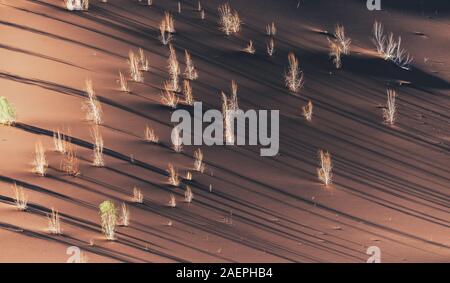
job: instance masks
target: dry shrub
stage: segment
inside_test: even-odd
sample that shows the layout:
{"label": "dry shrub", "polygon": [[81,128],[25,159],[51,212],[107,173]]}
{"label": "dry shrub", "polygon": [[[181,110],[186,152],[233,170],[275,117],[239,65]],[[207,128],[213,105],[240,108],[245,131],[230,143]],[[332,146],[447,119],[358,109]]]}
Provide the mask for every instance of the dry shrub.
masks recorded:
{"label": "dry shrub", "polygon": [[234,104],[235,101],[231,99],[231,100],[228,99],[224,92],[221,92],[222,104],[222,114],[224,118],[223,124],[224,126],[224,132],[225,140],[227,144],[234,144],[235,140],[234,129],[232,126],[233,121],[234,121],[233,117],[228,110],[234,110],[238,109],[234,107],[238,106]]}
{"label": "dry shrub", "polygon": [[130,218],[130,213],[127,205],[125,204],[127,203],[122,203],[121,208],[121,220],[122,226],[126,226],[125,227],[129,226]]}
{"label": "dry shrub", "polygon": [[53,132],[53,139],[54,147],[55,151],[60,153],[65,154],[66,152],[66,148],[69,141],[69,137],[68,137],[62,133],[61,133],[59,129],[57,129],[57,130]]}
{"label": "dry shrub", "polygon": [[171,134],[172,147],[175,152],[179,153],[183,151],[182,139],[181,139],[180,135],[180,131],[177,125],[173,130]]}
{"label": "dry shrub", "polygon": [[117,210],[113,202],[111,201],[103,201],[99,206],[99,213],[101,218],[101,222],[102,230],[107,240],[116,240],[115,233],[117,222]]}
{"label": "dry shrub", "polygon": [[144,78],[140,67],[140,60],[138,56],[137,57],[131,49],[129,52],[129,58],[127,62],[128,62],[130,70],[130,74],[131,78],[134,82],[144,82]]}
{"label": "dry shrub", "polygon": [[166,45],[172,41],[173,37],[171,33],[166,30],[169,29],[165,26],[167,25],[165,19],[163,19],[160,24],[159,29],[160,27],[160,34],[159,38],[162,44],[165,45]]}
{"label": "dry shrub", "polygon": [[168,170],[167,170],[169,174],[169,184],[171,184],[173,186],[179,186],[180,184],[180,179],[178,173],[175,169],[173,165],[170,162],[168,165]]}
{"label": "dry shrub", "polygon": [[162,93],[161,94],[161,103],[164,104],[164,105],[174,109],[177,107],[179,100],[178,96],[176,95],[174,91],[172,91],[172,87],[170,82],[166,82],[165,84],[164,82],[164,89]]}
{"label": "dry shrub", "polygon": [[269,36],[275,36],[277,32],[277,30],[274,22],[271,22],[273,23],[267,25],[266,28],[266,34]]}
{"label": "dry shrub", "polygon": [[76,177],[76,176],[80,175],[79,162],[79,161],[76,155],[76,150],[74,145],[72,144],[68,144],[66,152],[63,156],[63,157],[60,164],[60,170],[68,175]]}
{"label": "dry shrub", "polygon": [[307,105],[306,105],[302,108],[303,114],[306,120],[310,122],[312,119],[313,109],[313,105],[311,101],[309,101]]}
{"label": "dry shrub", "polygon": [[150,67],[149,62],[145,54],[143,49],[141,48],[139,48],[139,60],[140,70],[147,71],[149,71]]}
{"label": "dry shrub", "polygon": [[176,200],[174,194],[172,194],[171,192],[169,201],[168,205],[169,207],[174,208],[176,207]]}
{"label": "dry shrub", "polygon": [[247,47],[243,49],[243,51],[250,54],[254,54],[256,51],[255,46],[254,48],[253,42],[254,41],[250,40],[247,46],[245,46]]}
{"label": "dry shrub", "polygon": [[340,46],[340,50],[341,50],[343,54],[348,55],[350,52],[351,39],[346,37],[344,25],[336,25],[335,29],[335,33],[334,35],[336,39],[336,40]]}
{"label": "dry shrub", "polygon": [[169,12],[165,12],[163,20],[165,23],[166,32],[171,33],[175,33],[174,20],[172,16]]}
{"label": "dry shrub", "polygon": [[48,229],[51,234],[57,235],[61,235],[62,233],[62,231],[60,223],[60,217],[58,211],[57,211],[52,208],[52,213],[48,215]]}
{"label": "dry shrub", "polygon": [[275,52],[275,43],[273,38],[270,38],[267,43],[266,49],[269,56],[273,56],[273,55]]}
{"label": "dry shrub", "polygon": [[382,24],[376,21],[374,24],[373,32],[374,34],[373,41],[377,49],[378,54],[384,58],[385,60],[389,60],[393,62],[398,66],[409,71],[410,65],[413,61],[413,58],[406,50],[401,47],[402,38],[399,36],[397,42],[395,39],[393,33],[390,33],[388,37],[384,32]]}
{"label": "dry shrub", "polygon": [[189,80],[195,80],[198,78],[198,74],[195,68],[194,63],[191,57],[191,56],[187,50],[185,50],[185,62],[186,66],[184,74],[185,78]]}
{"label": "dry shrub", "polygon": [[299,63],[294,53],[290,52],[288,56],[289,65],[288,70],[285,75],[285,80],[286,86],[290,91],[295,92],[299,91],[303,85],[304,81],[304,77],[303,73],[299,68]]}
{"label": "dry shrub", "polygon": [[191,105],[191,107],[194,103],[194,100],[192,92],[192,88],[189,80],[184,80],[183,85],[183,90],[184,100],[187,105]]}
{"label": "dry shrub", "polygon": [[98,100],[93,88],[92,82],[90,79],[86,79],[85,83],[86,85],[86,92],[88,96],[86,102],[85,100],[82,106],[82,107],[86,112],[86,120],[92,122],[97,125],[100,125],[102,122],[102,110],[100,102]]}
{"label": "dry shrub", "polygon": [[93,159],[93,166],[99,167],[103,167],[104,165],[103,150],[103,139],[98,126],[93,126],[91,130],[91,136],[94,141],[93,154],[94,158]]}
{"label": "dry shrub", "polygon": [[391,33],[388,38],[384,33],[383,27],[382,24],[376,21],[374,24],[373,30],[374,36],[373,41],[376,46],[378,54],[379,53],[386,60],[392,59],[394,55],[394,52],[396,48],[396,42],[395,42],[393,33]]}
{"label": "dry shrub", "polygon": [[185,195],[184,193],[185,197],[185,202],[190,203],[191,203],[194,197],[192,190],[190,187],[191,186],[186,186]]}
{"label": "dry shrub", "polygon": [[390,125],[394,125],[396,118],[397,109],[396,104],[396,95],[397,97],[395,90],[389,89],[387,91],[387,102],[385,108],[383,108],[383,116],[385,123],[389,124]]}
{"label": "dry shrub", "polygon": [[170,88],[170,90],[175,92],[179,91],[179,82],[180,68],[179,61],[178,63],[176,52],[172,45],[170,43],[169,48],[168,68],[168,72],[170,77],[170,81],[168,85]]}
{"label": "dry shrub", "polygon": [[203,173],[205,169],[205,165],[203,161],[204,156],[203,153],[200,148],[199,148],[194,151],[194,159],[195,157],[194,166],[195,170],[199,172]]}
{"label": "dry shrub", "polygon": [[120,89],[121,91],[129,93],[130,91],[130,87],[129,89],[128,83],[126,79],[123,75],[121,71],[119,71],[119,78],[118,83],[119,81]]}
{"label": "dry shrub", "polygon": [[329,186],[332,182],[332,167],[331,156],[329,152],[327,151],[320,150],[319,152],[320,162],[320,168],[317,169],[318,177],[321,182],[326,186]]}
{"label": "dry shrub", "polygon": [[157,143],[159,142],[159,138],[155,133],[153,129],[148,126],[146,126],[145,131],[145,141],[152,143]]}
{"label": "dry shrub", "polygon": [[[72,11],[87,11],[89,8],[89,0],[64,0],[65,6],[67,10]],[[106,3],[106,0],[102,0],[105,1]]]}
{"label": "dry shrub", "polygon": [[231,91],[232,95],[228,102],[229,106],[229,109],[234,110],[238,110],[239,108],[238,97],[237,93],[238,89],[238,85],[236,81],[232,79],[231,84]]}
{"label": "dry shrub", "polygon": [[202,20],[205,20],[206,16],[205,10],[203,8],[200,12],[200,16]]}
{"label": "dry shrub", "polygon": [[226,3],[219,6],[219,26],[221,31],[222,31],[227,35],[238,33],[240,30],[241,25],[241,21],[238,12],[230,7],[229,3]]}
{"label": "dry shrub", "polygon": [[329,46],[330,50],[329,55],[333,60],[333,64],[335,65],[336,69],[340,69],[342,66],[342,62],[341,57],[343,52],[342,51],[342,47],[339,42],[335,41],[329,40]]}
{"label": "dry shrub", "polygon": [[12,187],[13,188],[15,201],[15,205],[18,210],[25,211],[27,208],[27,204],[28,198],[23,189],[21,186],[17,186],[17,185],[15,182]]}
{"label": "dry shrub", "polygon": [[402,39],[399,36],[397,43],[397,47],[395,55],[394,63],[398,66],[404,69],[408,70],[410,69],[410,65],[413,61],[413,57],[404,49],[401,46]]}
{"label": "dry shrub", "polygon": [[139,188],[135,187],[133,189],[133,199],[132,197],[133,202],[138,203],[143,203],[144,199],[144,196],[142,192]]}

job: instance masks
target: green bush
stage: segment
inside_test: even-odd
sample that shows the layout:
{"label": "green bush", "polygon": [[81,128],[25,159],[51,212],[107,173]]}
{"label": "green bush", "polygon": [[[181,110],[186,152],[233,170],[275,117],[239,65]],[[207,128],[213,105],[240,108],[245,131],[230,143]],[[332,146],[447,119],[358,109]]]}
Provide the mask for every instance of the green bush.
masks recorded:
{"label": "green bush", "polygon": [[16,121],[16,113],[14,108],[4,96],[0,97],[0,124],[6,125],[10,125]]}

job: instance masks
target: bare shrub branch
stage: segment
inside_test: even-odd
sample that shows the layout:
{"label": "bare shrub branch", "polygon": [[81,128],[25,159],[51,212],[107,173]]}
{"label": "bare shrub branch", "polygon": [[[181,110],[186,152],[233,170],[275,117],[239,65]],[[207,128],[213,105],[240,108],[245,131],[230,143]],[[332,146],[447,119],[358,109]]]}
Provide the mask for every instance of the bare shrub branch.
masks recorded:
{"label": "bare shrub branch", "polygon": [[127,207],[126,203],[122,203],[121,208],[121,220],[122,226],[126,226],[125,227],[129,226],[130,220],[130,214],[128,206]]}
{"label": "bare shrub branch", "polygon": [[48,229],[51,234],[57,235],[61,235],[62,233],[62,231],[60,223],[60,217],[58,211],[53,209],[50,210],[52,210],[51,214],[48,215]]}
{"label": "bare shrub branch", "polygon": [[343,25],[336,25],[335,30],[335,37],[340,46],[340,49],[343,54],[348,55],[350,52],[351,39],[347,38],[345,34],[345,29]]}
{"label": "bare shrub branch", "polygon": [[204,165],[203,160],[204,156],[203,153],[200,148],[199,148],[194,151],[194,159],[195,157],[194,166],[195,170],[199,172],[203,173],[205,169],[205,163]]}
{"label": "bare shrub branch", "polygon": [[99,167],[103,167],[104,165],[103,150],[103,139],[98,126],[93,126],[91,129],[91,136],[94,141],[93,156],[94,156],[93,161],[93,166]]}
{"label": "bare shrub branch", "polygon": [[183,85],[183,89],[184,101],[187,105],[191,105],[191,107],[194,103],[194,100],[192,92],[192,88],[189,80],[184,80]]}
{"label": "bare shrub branch", "polygon": [[180,68],[179,61],[178,63],[176,52],[172,45],[170,43],[169,48],[169,52],[170,50],[168,61],[168,72],[170,76],[170,84],[167,85],[170,87],[170,90],[175,92],[179,91],[179,82]]}
{"label": "bare shrub branch", "polygon": [[128,83],[126,79],[123,75],[121,71],[119,71],[119,79],[118,81],[120,86],[120,90],[124,92],[129,93],[130,91],[130,87],[129,89]]}
{"label": "bare shrub branch", "polygon": [[410,65],[413,61],[413,57],[404,49],[401,46],[402,40],[399,35],[397,42],[395,39],[393,33],[390,33],[387,37],[384,33],[382,24],[376,21],[374,25],[373,31],[374,35],[373,41],[377,49],[378,54],[386,60],[390,60],[398,66],[409,71]]}
{"label": "bare shrub branch", "polygon": [[202,20],[205,20],[206,16],[205,10],[203,8],[200,12],[200,16]]}
{"label": "bare shrub branch", "polygon": [[172,41],[173,37],[171,33],[166,31],[169,29],[165,26],[167,25],[165,19],[163,19],[160,24],[159,29],[160,27],[160,34],[159,38],[162,44],[165,45],[166,45]]}
{"label": "bare shrub branch", "polygon": [[54,150],[57,152],[64,154],[66,153],[66,149],[69,138],[65,135],[62,133],[61,133],[59,129],[56,129],[58,130],[53,132],[53,136]]}
{"label": "bare shrub branch", "polygon": [[169,184],[171,184],[173,186],[179,186],[180,184],[180,179],[178,173],[175,169],[173,165],[170,162],[168,166],[169,180]]}
{"label": "bare shrub branch", "polygon": [[28,199],[22,187],[17,185],[15,182],[12,187],[14,192],[15,201],[15,205],[17,209],[21,211],[25,211],[27,208],[27,203]]}
{"label": "bare shrub branch", "polygon": [[89,8],[89,0],[64,0],[66,9],[70,11],[87,11]]}
{"label": "bare shrub branch", "polygon": [[329,46],[330,50],[329,55],[333,60],[333,64],[335,65],[336,69],[340,69],[342,66],[342,62],[341,57],[343,52],[342,51],[342,47],[339,42],[335,41],[329,40]]}
{"label": "bare shrub branch", "polygon": [[162,103],[167,106],[174,109],[177,107],[179,100],[178,96],[172,91],[172,87],[170,82],[165,82],[164,85],[164,89],[162,93],[161,94],[161,103]]}
{"label": "bare shrub branch", "polygon": [[385,123],[389,124],[390,125],[394,125],[396,118],[396,94],[395,90],[389,89],[387,91],[387,102],[385,108],[383,108],[383,116]]}
{"label": "bare shrub branch", "polygon": [[187,50],[185,50],[185,62],[186,66],[184,74],[185,78],[189,80],[195,80],[198,78],[198,74],[196,70],[192,59],[191,56]]}
{"label": "bare shrub branch", "polygon": [[226,3],[219,6],[219,24],[220,30],[224,32],[227,35],[229,35],[237,33],[240,31],[241,21],[239,15],[236,10],[234,10],[230,7],[229,3]]}
{"label": "bare shrub branch", "polygon": [[133,190],[133,199],[132,197],[133,202],[138,203],[143,203],[144,199],[144,196],[142,192],[138,187],[134,187]]}
{"label": "bare shrub branch", "polygon": [[43,145],[41,141],[37,141],[35,145],[35,153],[33,163],[33,172],[41,176],[45,176],[48,167],[48,163]]}
{"label": "bare shrub branch", "polygon": [[79,163],[79,161],[76,155],[76,152],[75,147],[73,144],[69,143],[66,149],[67,149],[65,154],[64,154],[60,164],[60,170],[68,175],[76,177],[80,174]]}
{"label": "bare shrub branch", "polygon": [[115,233],[117,222],[117,210],[113,202],[111,201],[103,201],[99,206],[99,213],[101,218],[101,222],[102,230],[107,240],[116,240]]}
{"label": "bare shrub branch", "polygon": [[235,138],[235,137],[232,125],[233,120],[234,120],[232,116],[228,110],[235,110],[237,109],[233,109],[236,105],[235,106],[232,102],[230,106],[230,101],[227,97],[224,92],[221,92],[222,104],[222,114],[224,119],[223,123],[224,127],[224,130],[225,140],[227,144],[234,144]]}
{"label": "bare shrub branch", "polygon": [[320,162],[320,168],[317,169],[318,177],[321,182],[326,186],[329,186],[332,182],[332,169],[331,156],[329,152],[327,151],[320,150],[319,152]]}
{"label": "bare shrub branch", "polygon": [[127,62],[128,62],[130,70],[130,74],[131,78],[134,82],[144,82],[144,78],[140,67],[140,60],[138,56],[137,57],[131,49],[129,52],[129,58]]}
{"label": "bare shrub branch", "polygon": [[237,92],[238,90],[238,85],[236,81],[232,79],[231,84],[231,91],[232,95],[230,99],[228,100],[229,110],[237,110],[239,109],[238,96]]}
{"label": "bare shrub branch", "polygon": [[190,203],[191,203],[194,197],[194,195],[191,188],[189,187],[191,186],[186,186],[185,195],[185,202]]}
{"label": "bare shrub branch", "polygon": [[166,32],[171,33],[175,33],[174,20],[172,16],[169,12],[165,12],[163,21],[165,21]]}
{"label": "bare shrub branch", "polygon": [[273,56],[273,55],[275,52],[275,43],[273,38],[270,38],[267,43],[266,49],[267,53],[269,56]]}
{"label": "bare shrub branch", "polygon": [[277,32],[277,30],[274,22],[271,22],[273,23],[267,25],[266,28],[266,34],[269,36],[275,36]]}
{"label": "bare shrub branch", "polygon": [[86,85],[86,92],[88,96],[86,101],[84,101],[82,107],[86,112],[86,120],[92,122],[97,125],[100,125],[102,122],[102,110],[101,105],[97,98],[93,88],[92,82],[90,79],[86,79],[85,83]]}
{"label": "bare shrub branch", "polygon": [[155,133],[153,129],[148,126],[146,126],[145,133],[145,141],[152,143],[157,143],[159,142],[159,138]]}
{"label": "bare shrub branch", "polygon": [[243,50],[245,52],[250,54],[254,54],[256,51],[255,46],[254,48],[253,42],[251,39],[248,44]]}
{"label": "bare shrub branch", "polygon": [[169,207],[174,208],[176,207],[176,200],[174,194],[172,194],[171,192],[169,201],[168,205]]}
{"label": "bare shrub branch", "polygon": [[307,105],[306,105],[302,108],[303,114],[306,120],[310,122],[312,119],[313,109],[313,105],[311,101],[309,101]]}

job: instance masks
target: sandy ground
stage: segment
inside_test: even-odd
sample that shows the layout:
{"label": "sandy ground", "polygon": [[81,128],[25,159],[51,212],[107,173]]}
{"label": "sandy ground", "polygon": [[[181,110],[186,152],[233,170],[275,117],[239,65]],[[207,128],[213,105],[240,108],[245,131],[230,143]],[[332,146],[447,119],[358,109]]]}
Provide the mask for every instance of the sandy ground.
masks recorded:
{"label": "sandy ground", "polygon": [[[369,12],[362,1],[301,1],[299,8],[295,0],[235,0],[230,2],[244,20],[243,30],[237,36],[227,37],[217,29],[217,8],[222,1],[202,1],[207,16],[203,22],[195,9],[196,1],[182,1],[183,13],[177,14],[177,1],[156,1],[154,6],[148,7],[131,0],[110,0],[106,5],[92,0],[89,12],[67,12],[59,0],[0,0],[0,93],[15,105],[19,122],[11,127],[0,126],[0,262],[66,262],[68,246],[79,246],[91,262],[366,262],[368,246],[380,247],[382,262],[450,262],[450,115],[450,8],[441,1],[431,1],[427,6],[420,1],[384,1],[383,11]],[[174,45],[181,61],[184,49],[190,50],[199,73],[199,79],[193,83],[194,97],[208,108],[220,109],[220,90],[228,91],[231,79],[238,81],[240,105],[243,109],[280,109],[280,154],[274,158],[259,157],[259,147],[202,147],[208,168],[204,174],[195,173],[192,181],[183,181],[192,187],[195,196],[192,204],[183,203],[184,189],[168,186],[166,168],[171,161],[183,176],[193,168],[193,147],[185,147],[183,154],[170,150],[171,110],[161,106],[159,95],[164,81],[169,78],[165,67],[169,49],[158,41],[158,25],[166,10],[174,14],[176,31]],[[92,167],[92,138],[80,104],[85,100],[84,84],[85,78],[91,78],[104,111],[104,123],[101,128],[105,144],[105,168]],[[382,22],[387,30],[402,36],[404,45],[415,59],[412,70],[403,70],[377,57],[370,37],[374,20]],[[131,223],[129,227],[118,227],[118,241],[106,241],[102,235],[97,206],[105,199],[130,205]],[[53,151],[52,130],[69,128],[81,162],[81,176],[69,177],[58,171],[61,155]],[[120,92],[117,84],[118,72],[128,73],[127,58],[129,49],[136,50],[142,47],[152,65],[143,83],[130,83],[132,94]],[[342,23],[352,41],[352,55],[343,57],[343,69],[335,70],[328,56],[327,31],[332,32],[336,23]],[[289,51],[295,52],[305,73],[305,86],[299,95],[292,95],[282,84]],[[334,184],[326,189],[317,181],[318,149],[330,150],[333,158]],[[385,104],[387,86],[397,90],[399,114],[397,124],[391,127],[383,124],[380,107]],[[46,178],[31,173],[34,145],[39,139],[46,146],[50,167]],[[277,23],[277,52],[272,58],[265,55],[265,24]],[[60,211],[63,236],[48,234],[46,216],[52,207]],[[20,212],[13,205],[13,182],[24,187],[29,200],[28,211]],[[146,124],[152,126],[160,137],[160,144],[146,144],[142,139]],[[312,99],[315,107],[313,121],[309,124],[301,115],[300,108]],[[144,204],[134,204],[131,199],[134,185],[141,188],[145,197]],[[240,51],[251,38],[257,50],[254,56]],[[179,203],[176,208],[167,207],[170,193],[174,193]]]}

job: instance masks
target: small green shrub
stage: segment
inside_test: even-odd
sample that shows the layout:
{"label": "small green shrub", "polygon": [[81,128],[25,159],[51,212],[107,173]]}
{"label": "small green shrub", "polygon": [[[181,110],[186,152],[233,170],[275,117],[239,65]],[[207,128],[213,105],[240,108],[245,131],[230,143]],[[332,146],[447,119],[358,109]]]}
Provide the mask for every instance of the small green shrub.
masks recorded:
{"label": "small green shrub", "polygon": [[16,120],[16,113],[14,108],[5,97],[0,97],[0,124],[6,125],[10,125],[14,123]]}

